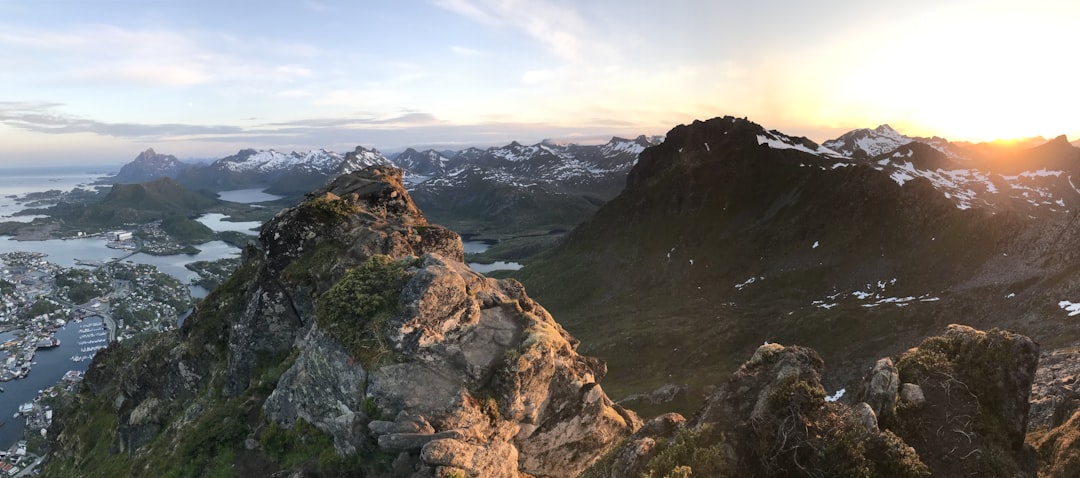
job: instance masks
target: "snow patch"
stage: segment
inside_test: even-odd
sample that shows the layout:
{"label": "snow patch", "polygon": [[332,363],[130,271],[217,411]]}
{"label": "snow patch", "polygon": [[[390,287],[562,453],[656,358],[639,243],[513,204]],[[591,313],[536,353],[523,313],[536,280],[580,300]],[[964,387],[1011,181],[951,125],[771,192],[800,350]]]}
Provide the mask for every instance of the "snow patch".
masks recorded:
{"label": "snow patch", "polygon": [[825,399],[826,402],[835,402],[842,398],[846,392],[846,388],[842,388],[838,390],[833,394],[826,396]]}
{"label": "snow patch", "polygon": [[751,277],[745,281],[741,283],[734,286],[737,290],[741,290],[747,286],[759,280],[764,280],[764,275],[759,277]]}
{"label": "snow patch", "polygon": [[844,157],[842,155],[828,148],[819,145],[816,149],[812,149],[803,144],[797,142],[792,138],[777,132],[768,132],[764,134],[757,135],[758,145],[764,144],[773,149],[793,149],[819,156]]}
{"label": "snow patch", "polygon": [[1068,312],[1069,317],[1080,315],[1080,303],[1075,303],[1067,300],[1063,300],[1058,303],[1059,307]]}

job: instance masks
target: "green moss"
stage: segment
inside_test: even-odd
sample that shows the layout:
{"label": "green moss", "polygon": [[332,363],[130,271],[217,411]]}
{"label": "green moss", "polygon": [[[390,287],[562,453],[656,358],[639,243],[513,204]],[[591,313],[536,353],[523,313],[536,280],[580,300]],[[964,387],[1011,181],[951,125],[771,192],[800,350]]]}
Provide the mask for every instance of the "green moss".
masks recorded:
{"label": "green moss", "polygon": [[361,410],[370,420],[378,420],[382,418],[382,413],[373,397],[365,397],[361,403]]}
{"label": "green moss", "polygon": [[344,277],[318,299],[316,305],[316,319],[319,326],[340,341],[354,358],[358,359],[368,369],[397,359],[383,337],[386,320],[400,312],[399,298],[402,289],[412,275],[408,268],[413,265],[414,261],[394,261],[386,256],[377,255],[346,273]]}
{"label": "green moss", "polygon": [[203,357],[207,352],[208,348],[218,354],[224,354],[227,348],[230,321],[243,312],[246,302],[247,294],[253,278],[261,265],[260,260],[250,259],[241,264],[228,280],[214,290],[196,307],[196,311],[183,322],[182,331],[191,352],[195,357]]}
{"label": "green moss", "polygon": [[650,478],[688,476],[692,473],[696,476],[728,476],[731,470],[728,469],[724,451],[724,437],[707,426],[697,430],[684,428],[671,440],[660,443],[660,450],[654,458],[648,462],[646,475]]}
{"label": "green moss", "polygon": [[306,202],[301,206],[311,210],[325,220],[332,220],[336,218],[343,218],[360,212],[359,206],[335,195],[328,193],[326,195]]}
{"label": "green moss", "polygon": [[98,476],[130,476],[132,472],[132,463],[126,454],[114,453],[119,442],[117,434],[118,419],[110,404],[103,398],[88,399],[84,396],[72,407],[61,413],[71,414],[63,419],[71,428],[63,430],[63,434],[68,439],[84,445],[77,456],[54,456],[41,476],[48,477],[77,477],[88,476],[88,469]]}
{"label": "green moss", "polygon": [[331,267],[336,263],[341,247],[337,242],[329,241],[321,244],[314,249],[304,254],[292,261],[283,269],[282,274],[283,279],[294,284],[316,287],[319,282],[329,280]]}
{"label": "green moss", "polygon": [[768,397],[768,406],[771,411],[778,412],[789,409],[798,412],[807,411],[819,408],[825,403],[824,399],[826,394],[821,386],[815,386],[804,380],[800,380],[797,375],[787,375]]}
{"label": "green moss", "polygon": [[283,428],[275,422],[260,433],[259,441],[265,451],[275,463],[284,468],[289,468],[310,461],[316,460],[326,450],[333,452],[333,439],[304,420],[300,418],[291,428]]}
{"label": "green moss", "polygon": [[230,400],[211,404],[199,417],[196,422],[183,434],[176,449],[166,463],[157,460],[157,463],[172,467],[162,474],[166,477],[190,477],[201,476],[208,471],[222,466],[220,462],[223,455],[230,455],[239,449],[250,430],[244,420],[245,414],[240,404]]}

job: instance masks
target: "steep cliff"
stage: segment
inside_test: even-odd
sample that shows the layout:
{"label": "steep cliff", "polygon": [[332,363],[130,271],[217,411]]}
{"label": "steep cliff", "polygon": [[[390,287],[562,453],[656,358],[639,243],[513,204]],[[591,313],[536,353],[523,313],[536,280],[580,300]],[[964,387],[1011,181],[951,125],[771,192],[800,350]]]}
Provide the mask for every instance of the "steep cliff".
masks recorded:
{"label": "steep cliff", "polygon": [[249,247],[237,273],[199,305],[178,332],[151,336],[137,343],[115,344],[95,358],[75,406],[60,414],[51,430],[47,476],[142,476],[265,475],[282,471],[312,476],[574,476],[640,425],[636,415],[612,403],[597,384],[606,371],[603,362],[576,354],[577,342],[516,281],[489,279],[471,271],[462,261],[461,238],[443,227],[428,224],[403,187],[399,170],[373,168],[340,177],[296,206],[282,211],[262,228],[259,247]]}

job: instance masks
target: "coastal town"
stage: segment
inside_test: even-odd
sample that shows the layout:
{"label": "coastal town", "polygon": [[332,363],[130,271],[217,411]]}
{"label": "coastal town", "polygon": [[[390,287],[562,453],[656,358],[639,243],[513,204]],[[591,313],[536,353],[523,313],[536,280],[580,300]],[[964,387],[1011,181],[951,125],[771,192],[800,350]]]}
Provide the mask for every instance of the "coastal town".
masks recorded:
{"label": "coastal town", "polygon": [[[134,263],[124,259],[101,262],[78,260],[75,267],[64,267],[51,262],[46,254],[39,252],[8,252],[0,255],[0,400],[4,395],[3,385],[23,379],[32,373],[41,351],[56,348],[64,352],[64,363],[70,362],[72,369],[81,368],[111,342],[128,340],[141,334],[176,328],[178,319],[193,303],[187,285],[151,265]],[[0,417],[0,428],[6,418],[25,418],[24,439],[0,452],[0,476],[16,476],[31,469],[44,450],[44,432],[51,423],[55,399],[73,388],[81,379],[80,371],[70,370],[57,385],[41,390],[33,400],[20,404],[14,417]],[[130,252],[140,249],[132,234],[121,232],[108,236],[109,247]]]}
{"label": "coastal town", "polygon": [[72,370],[66,373],[56,385],[40,391],[32,401],[20,405],[14,417],[22,416],[26,419],[24,439],[17,442],[5,450],[0,450],[0,476],[34,476],[45,455],[47,431],[52,422],[55,410],[71,399],[84,376],[81,372]]}

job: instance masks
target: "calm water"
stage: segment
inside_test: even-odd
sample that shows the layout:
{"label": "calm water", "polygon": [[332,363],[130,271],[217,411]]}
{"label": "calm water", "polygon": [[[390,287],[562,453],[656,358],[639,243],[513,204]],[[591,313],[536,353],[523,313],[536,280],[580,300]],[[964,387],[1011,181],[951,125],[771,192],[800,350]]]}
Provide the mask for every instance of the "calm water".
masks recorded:
{"label": "calm water", "polygon": [[496,262],[490,264],[468,263],[469,267],[474,271],[483,274],[497,270],[517,270],[522,268],[521,264],[514,262],[494,261]]}
{"label": "calm water", "polygon": [[481,253],[485,251],[489,248],[491,244],[487,242],[483,241],[466,240],[465,241],[463,237],[463,245],[464,253],[468,254],[471,253]]}
{"label": "calm water", "polygon": [[[490,264],[471,263],[467,263],[473,271],[483,274],[497,270],[517,270],[522,268],[521,264],[514,262],[496,261]],[[473,253],[481,253],[486,251],[492,244],[485,241],[463,240],[463,249],[466,254]]]}
{"label": "calm water", "polygon": [[266,193],[260,188],[255,189],[247,189],[223,191],[218,193],[221,200],[245,204],[272,201],[285,197]]}
{"label": "calm water", "polygon": [[[0,421],[5,422],[5,426],[0,427],[0,447],[5,450],[23,437],[25,422],[23,417],[13,418],[13,414],[17,412],[19,405],[30,401],[37,396],[38,392],[57,383],[68,370],[86,371],[91,361],[74,362],[70,359],[74,355],[86,355],[79,350],[87,345],[80,345],[80,328],[100,327],[100,320],[86,320],[79,324],[70,323],[56,333],[55,337],[61,341],[61,345],[55,348],[38,350],[34,359],[35,363],[26,378],[0,383],[4,391],[0,396]],[[10,338],[10,333],[3,336]]]}
{"label": "calm water", "polygon": [[228,216],[218,213],[210,213],[199,216],[196,220],[216,232],[231,231],[235,231],[253,235],[257,235],[262,223],[257,221],[237,222],[227,221]]}
{"label": "calm water", "polygon": [[63,168],[0,168],[0,222],[10,221],[23,222],[29,222],[36,216],[12,216],[13,213],[27,208],[17,203],[10,196],[20,196],[32,192],[43,192],[49,190],[56,190],[69,191],[78,187],[94,189],[90,184],[102,177],[103,173],[84,171],[79,169]]}

